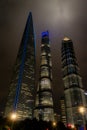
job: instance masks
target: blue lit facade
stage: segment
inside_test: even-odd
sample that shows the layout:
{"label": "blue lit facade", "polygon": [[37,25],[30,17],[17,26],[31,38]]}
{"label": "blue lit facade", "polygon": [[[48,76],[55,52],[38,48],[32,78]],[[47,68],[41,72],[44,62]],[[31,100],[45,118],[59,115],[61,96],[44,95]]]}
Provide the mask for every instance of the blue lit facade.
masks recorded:
{"label": "blue lit facade", "polygon": [[49,121],[53,121],[54,117],[53,99],[52,92],[52,69],[51,54],[50,50],[49,35],[48,31],[42,33],[41,49],[41,59],[40,72],[40,76],[38,85],[37,89],[36,100],[35,104],[34,117],[38,119],[38,120],[42,119],[40,120]]}
{"label": "blue lit facade", "polygon": [[[72,41],[68,38],[67,37],[63,39],[62,44],[62,50],[61,48],[62,54],[62,70],[63,76],[64,90],[65,98],[66,112],[67,120],[67,124],[75,125],[75,124],[79,125],[83,125],[85,124],[86,116],[85,118],[86,112],[86,103],[84,93],[82,82],[82,79],[79,73],[79,68],[77,63],[77,59],[76,59],[74,50]],[[84,112],[82,113],[80,112],[80,108],[83,107],[84,107]]]}
{"label": "blue lit facade", "polygon": [[35,80],[35,43],[34,32],[33,25],[32,16],[31,12],[30,12],[28,17],[26,25],[23,36],[19,50],[17,57],[16,62],[14,66],[14,70],[12,79],[10,85],[9,93],[6,106],[5,112],[5,116],[9,116],[12,112],[16,112],[17,114],[17,118],[20,119],[18,120],[27,118],[27,117],[31,119],[32,118],[34,103],[34,98]]}

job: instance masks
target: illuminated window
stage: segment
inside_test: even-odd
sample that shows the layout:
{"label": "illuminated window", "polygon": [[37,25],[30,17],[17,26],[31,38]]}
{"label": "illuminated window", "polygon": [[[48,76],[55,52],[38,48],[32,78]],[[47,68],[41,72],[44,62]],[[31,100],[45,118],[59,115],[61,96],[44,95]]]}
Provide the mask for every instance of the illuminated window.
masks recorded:
{"label": "illuminated window", "polygon": [[47,55],[46,54],[46,52],[44,51],[40,54],[43,56]]}
{"label": "illuminated window", "polygon": [[43,45],[45,44],[41,44],[41,47],[45,46]]}
{"label": "illuminated window", "polygon": [[48,47],[50,47],[50,44],[47,44]]}
{"label": "illuminated window", "polygon": [[41,103],[44,105],[53,105],[52,97],[51,93],[47,92],[43,92],[42,95],[41,101],[42,99]]}
{"label": "illuminated window", "polygon": [[47,99],[45,100],[47,101],[43,100],[43,104],[54,106],[53,105],[52,97],[51,99]]}
{"label": "illuminated window", "polygon": [[65,88],[69,88],[69,80],[67,76],[65,79],[64,77],[64,84]]}
{"label": "illuminated window", "polygon": [[78,76],[79,87],[80,85],[81,89],[83,87],[82,82],[82,80],[80,76]]}
{"label": "illuminated window", "polygon": [[50,52],[48,55],[49,56],[51,56]]}
{"label": "illuminated window", "polygon": [[70,90],[68,88],[65,92],[66,105],[68,107],[72,106],[71,105],[71,99]]}
{"label": "illuminated window", "polygon": [[36,98],[35,102],[36,100],[35,105],[38,106],[39,102],[39,98],[37,94]]}
{"label": "illuminated window", "polygon": [[78,85],[78,80],[77,75],[73,74],[69,76],[70,86],[74,85]]}
{"label": "illuminated window", "polygon": [[47,61],[46,56],[42,56],[41,65],[47,64]]}
{"label": "illuminated window", "polygon": [[47,89],[51,87],[50,80],[45,78],[41,80],[41,87],[42,89],[47,88]]}
{"label": "illuminated window", "polygon": [[49,121],[50,120],[48,119],[53,120],[53,109],[49,108],[45,108],[44,111],[44,120],[48,121],[47,120]]}
{"label": "illuminated window", "polygon": [[41,76],[49,76],[48,67],[44,66],[46,67],[42,67],[41,70]]}

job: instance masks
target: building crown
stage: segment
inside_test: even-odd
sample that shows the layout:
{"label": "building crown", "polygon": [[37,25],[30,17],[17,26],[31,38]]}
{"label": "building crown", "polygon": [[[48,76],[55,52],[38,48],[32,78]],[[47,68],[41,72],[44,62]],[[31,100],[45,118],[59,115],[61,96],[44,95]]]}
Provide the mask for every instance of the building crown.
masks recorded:
{"label": "building crown", "polygon": [[65,41],[69,41],[70,39],[68,37],[64,37],[63,41],[64,40]]}

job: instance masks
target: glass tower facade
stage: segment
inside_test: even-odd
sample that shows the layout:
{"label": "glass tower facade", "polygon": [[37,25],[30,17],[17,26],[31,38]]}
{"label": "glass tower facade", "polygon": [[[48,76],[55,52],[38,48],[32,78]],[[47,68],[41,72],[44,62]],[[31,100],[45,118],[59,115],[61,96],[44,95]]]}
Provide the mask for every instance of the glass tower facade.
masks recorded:
{"label": "glass tower facade", "polygon": [[61,116],[61,120],[64,124],[66,127],[66,115],[65,102],[65,98],[63,97],[62,96],[60,100],[60,104]]}
{"label": "glass tower facade", "polygon": [[[75,54],[72,41],[68,38],[67,37],[63,39],[62,44],[62,50],[61,48],[62,54],[62,66],[63,80],[65,89],[64,90],[65,97],[66,109],[67,119],[67,123],[73,125],[77,124],[78,125],[84,125],[85,123],[85,116],[86,105],[84,93],[82,82],[82,79],[79,73],[79,69],[75,55]],[[82,112],[81,113],[80,108],[84,108],[84,111]]]}
{"label": "glass tower facade", "polygon": [[54,117],[53,118],[54,114],[53,104],[52,89],[52,68],[51,55],[50,48],[49,39],[49,35],[48,31],[44,32],[43,31],[42,36],[41,52],[41,58],[40,73],[39,83],[37,89],[36,100],[35,105],[34,116],[39,120],[41,119],[45,121],[52,121]]}
{"label": "glass tower facade", "polygon": [[30,11],[27,21],[26,26],[24,31],[23,36],[20,47],[18,53],[15,65],[14,66],[13,76],[11,81],[10,86],[7,102],[5,110],[5,116],[8,117],[14,112],[17,114],[17,119],[21,120],[27,118],[27,117],[31,119],[32,117],[33,108],[34,104],[34,98],[35,80],[35,46],[34,31],[33,26],[32,15]]}

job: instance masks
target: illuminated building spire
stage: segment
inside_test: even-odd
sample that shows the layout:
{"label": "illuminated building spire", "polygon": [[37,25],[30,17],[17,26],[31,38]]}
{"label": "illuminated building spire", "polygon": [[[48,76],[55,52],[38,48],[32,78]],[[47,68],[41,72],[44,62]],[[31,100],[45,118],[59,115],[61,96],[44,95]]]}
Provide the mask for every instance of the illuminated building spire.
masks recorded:
{"label": "illuminated building spire", "polygon": [[53,119],[54,114],[53,105],[52,90],[52,70],[51,55],[50,51],[49,36],[49,32],[47,31],[45,32],[43,32],[42,35],[41,51],[41,58],[40,73],[39,83],[38,85],[36,99],[35,107],[34,116],[39,120],[41,119],[47,121],[52,121]]}

